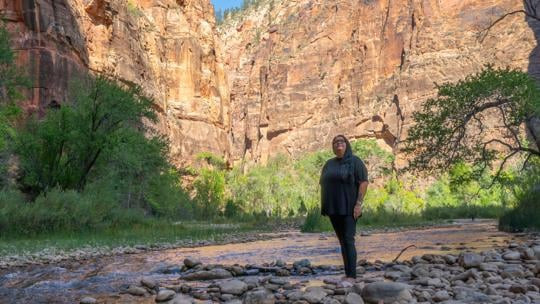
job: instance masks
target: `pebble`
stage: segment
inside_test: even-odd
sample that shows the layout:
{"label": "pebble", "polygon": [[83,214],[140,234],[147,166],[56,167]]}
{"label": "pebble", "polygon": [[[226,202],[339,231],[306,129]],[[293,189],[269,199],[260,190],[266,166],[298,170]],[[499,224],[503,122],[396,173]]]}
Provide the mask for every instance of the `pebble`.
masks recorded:
{"label": "pebble", "polygon": [[95,298],[89,297],[85,297],[80,300],[80,304],[93,304],[97,303],[97,300]]}
{"label": "pebble", "polygon": [[363,304],[364,302],[361,296],[353,292],[350,292],[346,297],[344,302],[346,303],[344,304]]}
{"label": "pebble", "polygon": [[160,290],[157,295],[155,301],[158,302],[162,302],[167,301],[173,298],[176,294],[174,291],[166,289],[162,289],[164,290]]}
{"label": "pebble", "polygon": [[[169,287],[170,281],[163,284],[169,288],[160,290],[155,297],[155,301],[182,304],[192,303],[194,298],[204,301],[257,304],[262,303],[320,303],[327,304],[350,303],[377,303],[381,301],[392,303],[508,303],[540,303],[540,279],[538,275],[540,264],[537,259],[537,254],[540,250],[540,238],[537,243],[516,243],[511,248],[501,249],[492,249],[481,253],[465,252],[458,255],[448,254],[425,254],[408,261],[394,263],[358,261],[368,276],[359,276],[357,283],[351,286],[343,283],[337,277],[342,274],[342,267],[314,265],[307,259],[288,264],[281,260],[261,265],[236,265],[232,266],[204,265],[198,260],[193,258],[185,258],[179,285]],[[132,295],[152,298],[160,286],[159,282],[150,277],[141,277],[139,286],[132,285],[125,291]],[[326,271],[332,272],[338,270],[340,274],[325,277],[323,286],[313,286],[313,280]],[[97,303],[96,299],[85,297],[79,303]],[[294,275],[289,281],[281,274]],[[296,275],[314,275],[303,278],[297,279]],[[384,277],[397,281],[393,282],[384,281]],[[188,280],[196,282],[182,282]]]}
{"label": "pebble", "polygon": [[155,280],[154,279],[145,277],[141,279],[141,285],[142,285],[150,289],[153,289],[157,287],[157,284]]}
{"label": "pebble", "polygon": [[144,296],[146,294],[146,290],[143,288],[135,286],[130,286],[127,290],[126,292],[132,295],[137,296]]}

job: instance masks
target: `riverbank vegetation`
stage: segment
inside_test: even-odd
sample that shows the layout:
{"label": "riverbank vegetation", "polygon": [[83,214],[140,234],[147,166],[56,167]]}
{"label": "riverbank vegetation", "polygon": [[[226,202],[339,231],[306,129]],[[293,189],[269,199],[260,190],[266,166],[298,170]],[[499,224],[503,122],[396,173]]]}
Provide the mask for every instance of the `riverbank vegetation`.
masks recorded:
{"label": "riverbank vegetation", "polygon": [[[28,83],[16,66],[6,30],[2,28],[0,35],[0,220],[1,240],[7,242],[66,236],[83,240],[103,236],[107,241],[133,237],[146,240],[173,239],[197,234],[197,228],[174,224],[189,221],[241,223],[244,230],[261,229],[260,222],[305,219],[303,231],[329,230],[328,221],[319,215],[319,174],[324,162],[333,156],[330,150],[311,152],[293,159],[282,155],[276,156],[263,165],[228,167],[223,159],[209,153],[198,154],[198,163],[188,168],[176,168],[168,162],[168,142],[150,127],[157,117],[151,100],[145,96],[139,87],[120,83],[105,77],[83,76],[74,82],[66,100],[61,103],[50,103],[40,115],[24,116],[18,102],[23,99],[22,90]],[[375,140],[352,140],[353,151],[366,162],[372,182],[366,198],[361,225],[407,225],[452,218],[502,217],[501,226],[521,229],[527,226],[538,226],[538,201],[538,160],[529,158],[524,170],[508,166],[493,172],[487,164],[481,171],[473,160],[466,157],[477,151],[473,149],[452,161],[447,168],[427,181],[394,170],[394,154],[380,147]],[[522,115],[539,105],[526,102],[517,110],[507,114],[512,119],[511,130],[518,126]],[[417,116],[417,123],[436,131],[441,121],[426,120],[437,116]],[[536,96],[530,80],[521,91],[512,93],[510,98]],[[424,148],[419,141],[428,139],[429,134],[413,128],[411,141]],[[442,87],[439,93],[464,91],[463,95],[472,96],[466,84],[452,91],[450,87]],[[509,89],[527,80],[520,75],[511,74],[512,82],[502,87]],[[496,161],[496,153],[487,151],[488,161]],[[187,185],[182,183],[187,174],[192,182]],[[413,161],[413,165],[426,164],[421,161]],[[199,229],[206,236],[204,227]]]}
{"label": "riverbank vegetation", "polygon": [[3,235],[0,239],[0,257],[26,255],[31,255],[40,253],[52,255],[63,252],[68,253],[82,248],[89,252],[96,251],[109,252],[114,248],[122,247],[127,249],[142,246],[149,248],[165,248],[170,246],[194,245],[200,242],[215,242],[233,236],[248,235],[270,229],[266,226],[255,226],[250,223],[220,223],[200,221],[188,221],[174,222],[152,219],[147,219],[126,227],[110,227],[92,230],[65,230],[33,235]]}

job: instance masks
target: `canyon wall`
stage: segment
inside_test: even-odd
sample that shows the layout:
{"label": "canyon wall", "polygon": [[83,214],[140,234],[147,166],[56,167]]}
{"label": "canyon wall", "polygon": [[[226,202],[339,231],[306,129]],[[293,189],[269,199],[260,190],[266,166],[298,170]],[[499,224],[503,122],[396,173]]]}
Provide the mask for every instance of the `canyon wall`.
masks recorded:
{"label": "canyon wall", "polygon": [[69,89],[75,79],[89,71],[113,77],[124,83],[135,83],[142,86],[146,94],[154,98],[159,117],[158,130],[167,136],[171,143],[171,158],[176,165],[188,164],[197,152],[210,151],[227,157],[230,150],[230,113],[228,85],[222,62],[219,42],[217,38],[213,8],[209,0],[0,0],[0,13],[6,21],[21,65],[26,68],[33,81],[33,87],[25,106],[26,111],[43,113],[50,103],[65,103]]}
{"label": "canyon wall", "polygon": [[532,28],[536,28],[536,21],[527,23],[523,14],[512,15],[496,25],[485,35],[484,29],[504,13],[523,8],[522,2],[514,0],[352,0],[331,1],[310,0],[262,0],[257,9],[251,8],[240,17],[226,19],[219,29],[225,52],[225,59],[231,93],[233,156],[237,159],[246,159],[263,163],[270,157],[279,153],[300,156],[307,151],[329,147],[332,137],[339,133],[354,138],[375,138],[385,147],[398,155],[397,165],[401,166],[406,162],[399,153],[399,141],[404,139],[411,122],[411,114],[422,102],[436,94],[436,83],[453,82],[479,70],[487,63],[500,67],[521,68],[539,76],[538,60],[532,60],[537,42]]}
{"label": "canyon wall", "polygon": [[228,19],[218,29],[210,0],[0,0],[0,13],[7,22],[21,65],[26,67],[34,83],[24,109],[43,114],[51,103],[65,103],[72,80],[89,71],[114,77],[123,82],[140,84],[146,93],[154,98],[159,117],[156,128],[169,138],[171,145],[171,158],[176,165],[190,164],[197,152],[210,151],[231,160],[264,163],[272,156],[282,153],[297,157],[306,152],[328,147],[332,136],[343,133],[351,138],[374,138],[398,156],[398,167],[406,162],[398,151],[411,121],[411,114],[422,102],[436,94],[436,83],[453,82],[479,70],[487,63],[526,70],[539,77],[536,20],[527,22],[522,14],[512,15],[496,25],[484,37],[483,30],[504,13],[523,8],[520,0],[346,0],[334,1],[310,0],[264,0],[234,19]]}

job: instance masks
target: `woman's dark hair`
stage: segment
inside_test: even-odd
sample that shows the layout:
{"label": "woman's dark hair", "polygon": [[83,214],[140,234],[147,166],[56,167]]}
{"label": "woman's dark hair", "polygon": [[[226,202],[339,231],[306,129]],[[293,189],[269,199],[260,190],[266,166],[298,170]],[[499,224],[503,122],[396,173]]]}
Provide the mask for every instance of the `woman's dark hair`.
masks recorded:
{"label": "woman's dark hair", "polygon": [[354,182],[354,165],[352,148],[349,141],[346,136],[339,134],[341,135],[336,135],[332,141],[332,145],[338,138],[342,138],[345,142],[346,146],[345,155],[341,158],[340,163],[340,173],[343,180],[349,180],[350,182]]}
{"label": "woman's dark hair", "polygon": [[352,149],[352,148],[348,139],[344,135],[340,134],[334,137],[332,141],[332,146],[338,138],[342,138],[345,141],[346,145],[346,149],[343,159],[348,159],[353,156]]}

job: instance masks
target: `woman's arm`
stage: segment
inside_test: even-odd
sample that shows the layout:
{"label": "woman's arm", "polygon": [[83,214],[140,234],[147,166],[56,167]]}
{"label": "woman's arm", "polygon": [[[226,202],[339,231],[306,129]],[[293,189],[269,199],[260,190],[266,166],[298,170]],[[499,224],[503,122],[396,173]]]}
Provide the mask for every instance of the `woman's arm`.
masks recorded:
{"label": "woman's arm", "polygon": [[368,181],[362,181],[359,185],[357,203],[356,201],[357,206],[358,204],[362,205],[363,203],[364,198],[367,191],[368,183],[369,185]]}
{"label": "woman's arm", "polygon": [[354,217],[355,219],[359,218],[362,214],[363,200],[367,191],[368,183],[369,185],[368,181],[363,181],[359,183],[358,196],[354,209]]}
{"label": "woman's arm", "polygon": [[367,169],[364,163],[358,157],[355,167],[356,180],[358,181],[358,195],[353,214],[354,218],[356,219],[362,215],[362,211],[363,201],[367,191],[368,183],[369,185],[368,178],[368,174]]}

